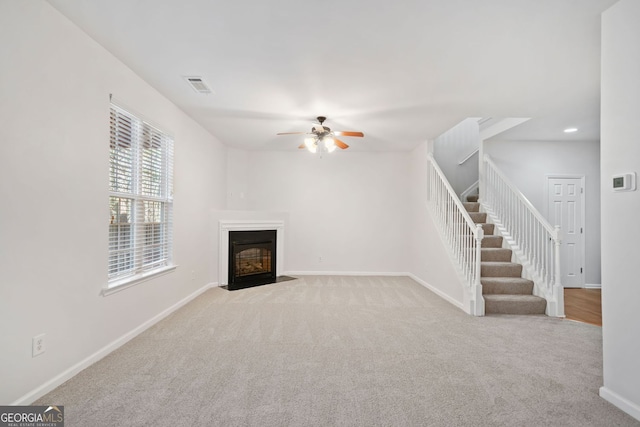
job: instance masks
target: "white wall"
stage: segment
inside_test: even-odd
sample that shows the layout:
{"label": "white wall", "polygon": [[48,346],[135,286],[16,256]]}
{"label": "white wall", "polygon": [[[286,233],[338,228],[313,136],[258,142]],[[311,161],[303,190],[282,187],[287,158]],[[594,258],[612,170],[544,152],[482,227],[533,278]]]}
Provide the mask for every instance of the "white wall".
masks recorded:
{"label": "white wall", "polygon": [[640,283],[638,272],[640,229],[638,214],[640,210],[640,191],[621,193],[611,191],[612,175],[632,171],[640,174],[640,50],[637,45],[640,38],[640,2],[636,0],[621,0],[605,12],[602,20],[601,151],[602,196],[602,284],[604,384],[599,393],[603,397],[640,420]]}
{"label": "white wall", "polygon": [[499,167],[541,213],[546,216],[546,197],[547,175],[585,175],[585,262],[585,284],[590,285],[601,285],[600,234],[600,143],[596,141],[526,142],[502,141],[489,140],[484,142],[484,153],[490,155]]}
{"label": "white wall", "polygon": [[250,172],[249,165],[249,152],[241,149],[227,148],[227,163],[232,166],[227,169],[227,205],[230,209],[239,210],[243,210],[247,209],[248,202],[247,195],[248,190],[247,186],[249,181],[248,174]]}
{"label": "white wall", "polygon": [[[210,240],[210,210],[223,208],[225,203],[226,158],[225,147],[44,1],[0,1],[0,192],[2,203],[0,216],[0,404],[28,403],[44,390],[41,386],[94,354],[211,282],[210,260],[216,256]],[[99,296],[106,283],[107,255],[109,93],[174,134],[175,138],[175,260],[179,267],[174,272],[106,297]],[[31,338],[40,333],[46,333],[46,352],[38,357],[31,358]]]}
{"label": "white wall", "polygon": [[291,152],[256,152],[228,149],[228,209],[262,211],[260,217],[268,216],[265,212],[287,212],[285,272],[410,273],[418,280],[460,308],[463,300],[461,284],[427,207],[427,142],[410,153],[369,153],[341,151],[320,158],[302,150]]}
{"label": "white wall", "polygon": [[434,157],[453,189],[459,196],[478,180],[478,154],[476,153],[463,163],[459,164],[462,161],[467,158],[470,154],[479,149],[480,141],[480,133],[478,120],[473,118],[467,118],[434,140]]}
{"label": "white wall", "polygon": [[441,296],[461,308],[463,303],[463,292],[461,283],[445,245],[439,234],[427,203],[427,191],[428,187],[427,174],[427,165],[428,143],[424,142],[411,153],[410,177],[411,185],[411,199],[408,209],[411,213],[410,223],[411,229],[411,266],[410,270],[418,280],[427,285]]}
{"label": "white wall", "polygon": [[[229,186],[228,197],[228,209],[288,212],[285,272],[330,272],[393,273],[406,272],[408,268],[407,252],[409,231],[408,226],[409,177],[408,173],[409,153],[371,153],[340,151],[320,157],[303,150],[287,152],[248,152],[234,149],[229,155],[228,172]],[[244,193],[244,198],[240,200],[240,193]]]}

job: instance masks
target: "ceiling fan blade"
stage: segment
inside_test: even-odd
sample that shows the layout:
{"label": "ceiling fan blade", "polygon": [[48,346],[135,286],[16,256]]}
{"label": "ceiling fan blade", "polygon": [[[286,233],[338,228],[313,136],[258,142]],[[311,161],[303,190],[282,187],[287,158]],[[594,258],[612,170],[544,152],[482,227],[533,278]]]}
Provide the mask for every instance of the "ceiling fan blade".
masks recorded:
{"label": "ceiling fan blade", "polygon": [[348,145],[342,141],[334,137],[335,145],[340,148],[343,149],[345,149],[349,147],[349,145]]}
{"label": "ceiling fan blade", "polygon": [[361,132],[349,131],[337,131],[333,133],[338,136],[345,136],[358,137],[362,137],[365,135]]}
{"label": "ceiling fan blade", "polygon": [[286,132],[282,133],[278,133],[275,135],[296,135],[305,134],[308,132]]}

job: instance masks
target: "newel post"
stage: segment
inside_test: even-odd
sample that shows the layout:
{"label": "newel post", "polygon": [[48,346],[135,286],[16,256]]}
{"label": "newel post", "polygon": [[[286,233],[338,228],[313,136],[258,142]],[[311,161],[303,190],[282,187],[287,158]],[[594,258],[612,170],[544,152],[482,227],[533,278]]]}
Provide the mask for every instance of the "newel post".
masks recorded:
{"label": "newel post", "polygon": [[555,252],[554,254],[555,258],[554,262],[555,266],[554,277],[554,285],[553,290],[554,296],[557,306],[555,316],[558,317],[565,317],[564,308],[564,289],[561,280],[560,256],[561,246],[561,230],[559,225],[555,225],[555,237],[554,241],[555,245]]}
{"label": "newel post", "polygon": [[479,154],[478,158],[479,164],[478,193],[479,199],[478,197],[478,202],[483,203],[485,202],[486,193],[485,174],[486,163],[484,151],[484,140],[480,139],[480,147]]}
{"label": "newel post", "polygon": [[476,243],[475,250],[475,278],[472,291],[474,304],[473,315],[478,316],[485,316],[485,311],[484,300],[482,295],[481,272],[481,249],[484,232],[481,225],[477,223],[475,233],[475,239]]}

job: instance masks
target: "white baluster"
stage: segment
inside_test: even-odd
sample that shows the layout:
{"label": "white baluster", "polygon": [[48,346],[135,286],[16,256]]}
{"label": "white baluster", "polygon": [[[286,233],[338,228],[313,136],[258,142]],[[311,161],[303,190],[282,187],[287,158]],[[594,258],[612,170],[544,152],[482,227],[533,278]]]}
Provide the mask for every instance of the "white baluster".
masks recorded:
{"label": "white baluster", "polygon": [[558,299],[559,289],[551,289],[553,283],[560,282],[559,247],[556,237],[557,232],[548,222],[517,189],[492,162],[489,156],[485,155],[483,158],[484,184],[483,204],[494,220],[500,222],[509,236],[518,247],[533,269],[532,273],[537,284],[548,296],[555,295]]}

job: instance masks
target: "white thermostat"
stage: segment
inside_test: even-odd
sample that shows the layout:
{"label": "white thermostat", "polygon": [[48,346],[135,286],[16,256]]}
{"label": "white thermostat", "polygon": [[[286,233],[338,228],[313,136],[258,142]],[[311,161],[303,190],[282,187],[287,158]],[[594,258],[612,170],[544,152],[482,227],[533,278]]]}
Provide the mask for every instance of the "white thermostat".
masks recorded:
{"label": "white thermostat", "polygon": [[636,172],[631,172],[633,173],[628,173],[616,175],[613,176],[613,191],[636,191]]}

